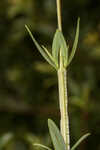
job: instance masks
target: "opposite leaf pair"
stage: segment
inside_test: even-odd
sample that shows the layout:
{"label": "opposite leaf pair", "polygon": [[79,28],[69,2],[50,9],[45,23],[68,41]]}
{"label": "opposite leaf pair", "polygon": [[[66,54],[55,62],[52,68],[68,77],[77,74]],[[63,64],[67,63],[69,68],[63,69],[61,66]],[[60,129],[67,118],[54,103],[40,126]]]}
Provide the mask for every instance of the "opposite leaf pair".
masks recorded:
{"label": "opposite leaf pair", "polygon": [[[67,150],[67,145],[66,145],[62,136],[58,128],[54,122],[50,119],[48,119],[48,124],[49,130],[53,145],[55,150]],[[86,133],[88,134],[83,135],[75,144],[71,149],[71,150],[75,150],[78,145],[85,139],[90,135],[90,133]],[[52,149],[48,147],[41,144],[34,144],[35,146],[39,146],[46,149],[51,150],[52,150]]]}
{"label": "opposite leaf pair", "polygon": [[62,32],[61,31],[57,29],[53,39],[52,50],[52,56],[50,52],[43,46],[41,47],[35,39],[32,34],[30,30],[27,26],[26,24],[25,26],[34,43],[37,48],[41,54],[47,61],[50,65],[51,65],[57,70],[59,69],[60,65],[59,66],[60,62],[60,61],[59,57],[60,59],[59,55],[61,50],[61,54],[63,66],[65,68],[69,65],[73,58],[74,57],[77,46],[79,34],[79,23],[80,19],[78,17],[77,26],[76,33],[74,43],[72,49],[72,51],[69,57],[68,54],[68,45],[67,45]]}

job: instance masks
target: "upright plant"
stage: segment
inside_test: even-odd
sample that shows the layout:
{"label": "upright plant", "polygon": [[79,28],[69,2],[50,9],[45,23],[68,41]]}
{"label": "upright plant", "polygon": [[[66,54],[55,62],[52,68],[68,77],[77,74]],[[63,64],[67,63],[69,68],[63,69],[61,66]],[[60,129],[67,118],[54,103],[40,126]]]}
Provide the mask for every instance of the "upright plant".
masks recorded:
{"label": "upright plant", "polygon": [[[55,150],[74,150],[80,143],[82,141],[91,134],[88,133],[86,134],[81,137],[71,149],[70,146],[70,141],[69,124],[68,109],[68,105],[67,86],[67,69],[73,58],[75,54],[77,46],[79,35],[79,24],[80,20],[78,17],[77,24],[76,33],[74,42],[70,56],[68,53],[69,49],[69,48],[68,44],[66,42],[62,32],[61,11],[61,2],[60,0],[56,0],[57,6],[57,12],[58,24],[58,28],[56,31],[54,35],[52,46],[52,54],[50,53],[49,52],[46,47],[42,46],[40,46],[33,36],[30,30],[26,24],[25,26],[34,43],[41,54],[46,60],[46,61],[56,69],[58,78],[59,96],[59,101],[61,117],[60,124],[60,132],[59,130],[55,123],[50,119],[48,119],[48,124],[49,130],[51,137]],[[42,147],[46,149],[50,150],[52,149],[48,147],[40,144],[33,144]]]}

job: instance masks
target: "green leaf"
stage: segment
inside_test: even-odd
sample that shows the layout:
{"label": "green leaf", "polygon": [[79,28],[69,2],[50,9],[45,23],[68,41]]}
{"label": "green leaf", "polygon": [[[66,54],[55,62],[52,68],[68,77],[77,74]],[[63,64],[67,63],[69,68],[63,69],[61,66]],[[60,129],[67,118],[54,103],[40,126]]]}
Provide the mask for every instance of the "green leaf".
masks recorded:
{"label": "green leaf", "polygon": [[71,149],[71,150],[75,150],[78,145],[85,139],[90,135],[90,133],[86,133],[88,134],[83,135],[75,144]]}
{"label": "green leaf", "polygon": [[65,40],[63,35],[62,32],[57,29],[55,34],[54,37],[52,47],[52,54],[54,58],[58,65],[59,61],[59,57],[60,49],[62,53],[61,52],[62,56],[63,62],[65,68],[67,66],[68,54],[68,47]]}
{"label": "green leaf", "polygon": [[[54,60],[51,60],[49,52],[48,53],[46,52],[45,54],[45,52],[38,43],[33,36],[30,30],[26,24],[25,27],[27,30],[29,34],[35,45],[41,54],[47,61],[47,62],[55,68],[57,69],[57,68],[54,62],[52,61]],[[48,54],[49,54],[49,55],[48,56]]]}
{"label": "green leaf", "polygon": [[38,147],[44,148],[48,150],[52,150],[52,149],[44,145],[36,143],[32,144],[35,146],[40,146]]}
{"label": "green leaf", "polygon": [[48,51],[46,47],[42,45],[42,47],[49,57],[52,61],[52,63],[53,61],[56,66],[57,69],[58,67],[58,65],[52,56]]}
{"label": "green leaf", "polygon": [[51,138],[54,146],[55,150],[66,150],[66,146],[63,138],[58,128],[54,122],[50,119],[48,119],[48,125]]}
{"label": "green leaf", "polygon": [[68,61],[68,65],[67,66],[70,64],[75,54],[78,42],[79,36],[79,28],[80,18],[78,18],[77,23],[76,33],[74,43],[72,48],[72,52],[71,53]]}
{"label": "green leaf", "polygon": [[58,64],[58,57],[60,48],[59,37],[60,31],[57,29],[53,39],[52,50],[52,55],[54,58],[57,64]]}
{"label": "green leaf", "polygon": [[68,62],[68,47],[66,43],[65,39],[61,31],[59,35],[60,37],[60,41],[59,42],[61,46],[62,57],[63,61],[64,67],[66,67]]}

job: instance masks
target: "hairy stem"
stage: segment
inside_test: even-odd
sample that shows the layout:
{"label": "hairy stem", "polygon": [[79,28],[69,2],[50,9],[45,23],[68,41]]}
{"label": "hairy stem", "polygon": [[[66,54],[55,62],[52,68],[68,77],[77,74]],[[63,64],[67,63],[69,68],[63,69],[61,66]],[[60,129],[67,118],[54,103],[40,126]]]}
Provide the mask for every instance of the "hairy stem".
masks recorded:
{"label": "hairy stem", "polygon": [[67,85],[66,81],[67,83],[66,76],[67,78],[66,73],[66,69],[64,68],[60,68],[58,71],[58,78],[59,92],[59,100],[60,106],[61,120],[60,124],[61,126],[61,133],[64,139],[67,149],[68,150],[70,150],[70,144],[69,129],[69,125],[68,110],[68,104],[67,89]]}
{"label": "hairy stem", "polygon": [[[59,61],[60,67],[58,70],[58,78],[59,94],[59,98],[60,108],[61,118],[60,123],[61,133],[64,139],[67,149],[68,150],[70,150],[70,141],[69,128],[69,124],[68,109],[68,103],[67,88],[67,76],[66,72],[67,72],[65,68],[64,68],[62,56],[61,52],[61,48],[60,50],[60,57]],[[57,0],[57,10],[58,24],[58,28],[61,32],[62,30],[61,15],[61,0]]]}

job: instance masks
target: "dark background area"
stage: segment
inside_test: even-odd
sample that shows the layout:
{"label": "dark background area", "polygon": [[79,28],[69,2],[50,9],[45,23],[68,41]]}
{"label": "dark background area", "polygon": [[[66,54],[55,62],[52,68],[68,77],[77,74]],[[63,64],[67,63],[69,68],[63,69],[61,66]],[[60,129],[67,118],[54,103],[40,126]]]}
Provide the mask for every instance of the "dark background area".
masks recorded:
{"label": "dark background area", "polygon": [[[56,0],[0,0],[0,149],[11,150],[26,150],[37,149],[31,145],[36,142],[51,146],[51,141],[49,135],[47,124],[47,119],[50,118],[54,120],[59,125],[60,116],[59,111],[58,94],[57,75],[55,70],[42,58],[28,34],[25,28],[25,23],[29,26],[34,36],[38,41],[39,43],[44,45],[51,51],[52,40],[57,27],[56,8]],[[86,139],[78,148],[80,150],[86,150],[91,149],[100,150],[100,0],[62,0],[62,15],[63,33],[71,50],[74,41],[77,19],[80,16],[80,34],[78,47],[74,59],[68,69],[68,86],[69,108],[70,123],[71,147],[84,133],[90,132],[91,136]]]}

